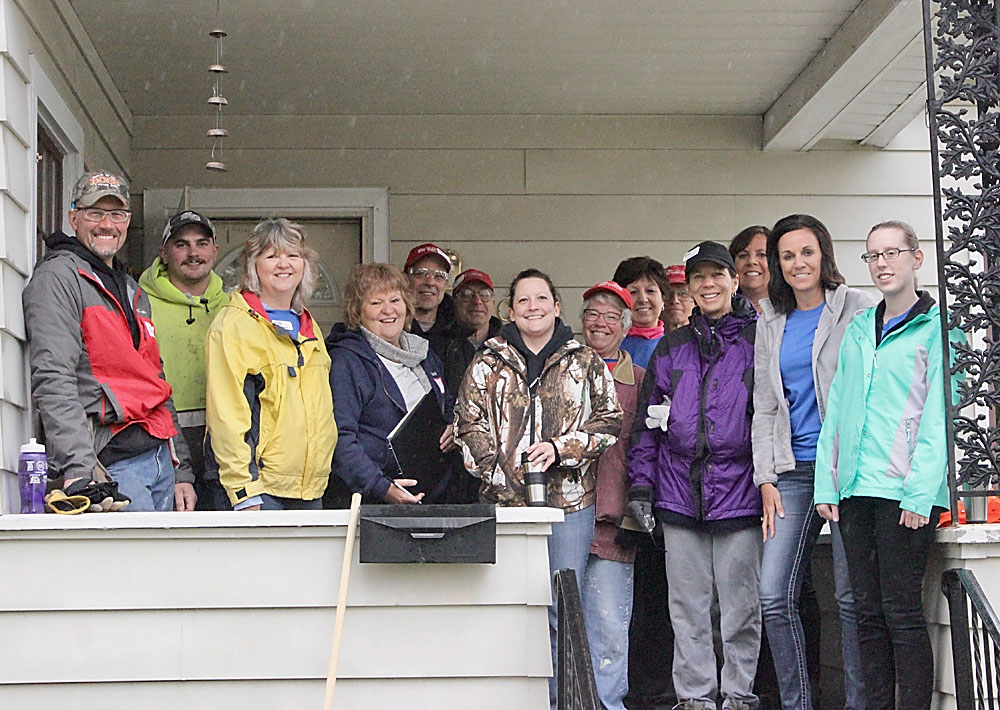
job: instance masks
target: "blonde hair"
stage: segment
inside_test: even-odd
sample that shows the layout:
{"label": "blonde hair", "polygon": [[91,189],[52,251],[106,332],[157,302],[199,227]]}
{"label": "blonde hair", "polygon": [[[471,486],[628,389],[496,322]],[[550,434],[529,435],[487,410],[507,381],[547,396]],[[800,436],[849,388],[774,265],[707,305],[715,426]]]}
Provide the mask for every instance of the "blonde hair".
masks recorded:
{"label": "blonde hair", "polygon": [[240,289],[259,294],[260,288],[260,280],[256,268],[256,258],[271,249],[279,253],[297,251],[301,254],[304,264],[302,279],[292,296],[291,309],[296,312],[301,312],[305,307],[315,288],[317,279],[317,252],[307,245],[305,231],[303,227],[284,218],[266,218],[256,225],[253,232],[244,245],[239,257],[241,272],[238,284]]}
{"label": "blonde hair", "polygon": [[359,330],[362,324],[361,315],[365,299],[372,293],[388,293],[398,290],[404,302],[406,311],[405,326],[409,326],[415,314],[415,307],[409,279],[397,266],[384,263],[356,264],[350,271],[344,290],[344,318],[346,327],[351,330]]}

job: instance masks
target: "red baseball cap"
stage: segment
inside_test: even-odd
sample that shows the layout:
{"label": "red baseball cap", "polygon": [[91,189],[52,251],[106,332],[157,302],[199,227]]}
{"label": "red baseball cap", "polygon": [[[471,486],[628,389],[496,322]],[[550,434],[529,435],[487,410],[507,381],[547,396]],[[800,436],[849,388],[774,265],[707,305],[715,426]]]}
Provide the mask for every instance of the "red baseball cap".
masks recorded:
{"label": "red baseball cap", "polygon": [[453,292],[457,291],[466,284],[472,282],[480,282],[492,289],[494,288],[493,282],[488,274],[480,270],[474,269],[467,269],[459,274],[454,281]]}
{"label": "red baseball cap", "polygon": [[609,292],[619,297],[626,304],[627,308],[631,310],[633,305],[632,297],[629,291],[614,281],[604,281],[591,287],[583,294],[584,301],[595,293],[602,291]]}
{"label": "red baseball cap", "polygon": [[666,270],[667,272],[668,282],[671,284],[686,284],[686,272],[684,264],[669,265]]}
{"label": "red baseball cap", "polygon": [[425,243],[411,249],[404,264],[404,270],[408,269],[415,263],[427,256],[435,256],[442,260],[446,266],[446,271],[450,272],[452,265],[450,260],[446,252],[436,245],[432,243]]}

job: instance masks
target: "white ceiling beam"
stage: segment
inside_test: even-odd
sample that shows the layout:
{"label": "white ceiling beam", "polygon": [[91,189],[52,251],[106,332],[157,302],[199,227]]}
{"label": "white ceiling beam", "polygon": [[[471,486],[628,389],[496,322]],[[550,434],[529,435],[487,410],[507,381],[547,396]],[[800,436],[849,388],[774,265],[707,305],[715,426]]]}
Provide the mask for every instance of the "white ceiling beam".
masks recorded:
{"label": "white ceiling beam", "polygon": [[764,115],[763,150],[807,150],[821,138],[823,131],[904,49],[922,30],[922,14],[919,0],[864,0],[827,43],[821,52],[792,83]]}

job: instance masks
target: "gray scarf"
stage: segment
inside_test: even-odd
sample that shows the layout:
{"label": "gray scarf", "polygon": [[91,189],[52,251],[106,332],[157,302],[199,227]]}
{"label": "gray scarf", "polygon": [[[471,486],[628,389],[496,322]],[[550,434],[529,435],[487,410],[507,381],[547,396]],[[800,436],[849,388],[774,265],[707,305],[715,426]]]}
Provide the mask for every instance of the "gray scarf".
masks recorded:
{"label": "gray scarf", "polygon": [[393,362],[398,363],[412,370],[426,392],[431,390],[431,384],[428,377],[421,364],[427,357],[429,344],[427,340],[417,335],[405,331],[401,333],[400,342],[403,347],[398,348],[365,328],[361,325],[360,330],[373,350],[379,355]]}

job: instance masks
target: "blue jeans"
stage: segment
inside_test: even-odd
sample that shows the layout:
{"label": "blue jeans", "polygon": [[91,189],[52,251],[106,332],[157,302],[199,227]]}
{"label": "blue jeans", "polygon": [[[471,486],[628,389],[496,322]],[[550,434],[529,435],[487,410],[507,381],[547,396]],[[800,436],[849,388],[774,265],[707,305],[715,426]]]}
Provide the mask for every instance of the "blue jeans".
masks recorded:
{"label": "blue jeans", "polygon": [[322,499],[306,500],[274,496],[266,493],[261,495],[261,510],[320,510],[322,507]]}
{"label": "blue jeans", "polygon": [[553,524],[551,534],[548,539],[549,568],[553,602],[550,606],[548,613],[553,672],[549,682],[550,705],[553,710],[557,708],[557,634],[558,612],[555,595],[554,576],[556,571],[569,568],[575,570],[578,587],[582,586],[589,557],[590,548],[593,538],[595,518],[595,506],[592,505],[584,509],[566,514],[563,522]]}
{"label": "blue jeans", "polygon": [[[804,573],[823,522],[816,512],[813,502],[814,478],[814,462],[797,462],[794,470],[779,474],[777,486],[785,513],[784,518],[774,517],[775,536],[765,542],[761,568],[760,591],[762,615],[773,658],[784,710],[810,709],[812,697],[807,669],[805,637],[799,612],[799,601]],[[863,672],[858,644],[858,629],[846,557],[839,527],[831,523],[831,534],[835,591],[841,623],[845,697],[845,710],[861,710],[865,708]]]}
{"label": "blue jeans", "polygon": [[587,630],[598,695],[605,710],[625,710],[623,699],[628,691],[628,637],[632,606],[633,586],[633,563],[602,559],[591,553],[585,573],[582,594],[584,621]]}
{"label": "blue jeans", "polygon": [[118,484],[119,491],[131,498],[131,503],[123,510],[129,512],[158,511],[172,511],[174,506],[174,469],[167,442],[163,442],[160,446],[133,457],[115,462],[107,467],[108,472]]}

